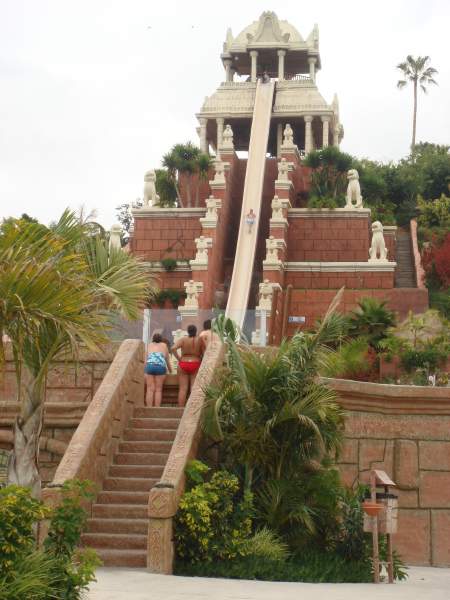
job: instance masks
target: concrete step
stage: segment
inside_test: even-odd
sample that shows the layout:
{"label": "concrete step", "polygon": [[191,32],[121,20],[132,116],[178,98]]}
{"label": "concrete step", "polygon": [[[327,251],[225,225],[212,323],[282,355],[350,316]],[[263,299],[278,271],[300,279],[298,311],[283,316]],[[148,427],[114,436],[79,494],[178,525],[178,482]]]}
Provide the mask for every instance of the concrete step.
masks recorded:
{"label": "concrete step", "polygon": [[115,550],[103,548],[98,549],[97,553],[102,561],[104,566],[109,567],[120,567],[141,568],[146,567],[147,554],[146,550]]}
{"label": "concrete step", "polygon": [[98,494],[96,502],[98,504],[138,504],[143,505],[148,503],[149,494],[149,490],[143,491],[134,491],[112,490],[105,490]]}
{"label": "concrete step", "polygon": [[103,491],[136,491],[149,492],[152,487],[158,482],[158,478],[146,478],[112,477],[108,477],[104,480],[103,487]]}
{"label": "concrete step", "polygon": [[130,519],[134,518],[139,519],[144,519],[148,517],[148,508],[147,504],[143,505],[123,504],[96,504],[98,503],[92,505],[92,515],[94,518],[113,519],[117,518],[120,519]]}
{"label": "concrete step", "polygon": [[163,470],[163,466],[132,465],[113,465],[109,467],[108,475],[109,477],[136,478],[159,478],[162,474]]}
{"label": "concrete step", "polygon": [[93,548],[95,549],[106,548],[118,550],[118,549],[137,550],[146,550],[147,546],[147,535],[132,534],[104,533],[83,533],[81,537],[82,546]]}
{"label": "concrete step", "polygon": [[151,465],[155,466],[160,465],[164,465],[167,461],[168,454],[156,453],[125,453],[119,452],[114,457],[114,464],[129,465]]}
{"label": "concrete step", "polygon": [[164,429],[168,430],[173,429],[177,429],[179,424],[180,420],[179,418],[131,418],[129,424],[130,428],[137,429]]}
{"label": "concrete step", "polygon": [[168,441],[173,442],[174,438],[175,440],[176,430],[174,429],[157,429],[153,430],[139,429],[133,429],[129,428],[124,431],[123,441],[143,441],[147,442],[154,441]]}
{"label": "concrete step", "polygon": [[91,518],[87,520],[87,525],[86,530],[90,533],[115,533],[134,534],[147,535],[148,529],[148,519],[122,519],[114,518],[116,519],[102,518]]}
{"label": "concrete step", "polygon": [[132,442],[121,442],[119,445],[119,452],[128,453],[159,453],[167,456],[169,453],[173,442],[165,441],[142,442],[136,441]]}
{"label": "concrete step", "polygon": [[183,413],[183,408],[175,407],[166,407],[138,407],[134,409],[133,416],[135,418],[176,418],[180,419]]}

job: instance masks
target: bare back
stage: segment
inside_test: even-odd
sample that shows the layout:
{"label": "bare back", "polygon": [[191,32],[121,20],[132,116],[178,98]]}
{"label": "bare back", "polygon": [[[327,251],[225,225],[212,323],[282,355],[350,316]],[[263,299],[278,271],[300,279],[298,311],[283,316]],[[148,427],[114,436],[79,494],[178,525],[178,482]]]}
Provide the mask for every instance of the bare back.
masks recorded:
{"label": "bare back", "polygon": [[197,336],[193,337],[184,336],[178,340],[174,347],[181,350],[181,356],[184,358],[192,358],[201,359],[203,352],[203,343],[201,339]]}

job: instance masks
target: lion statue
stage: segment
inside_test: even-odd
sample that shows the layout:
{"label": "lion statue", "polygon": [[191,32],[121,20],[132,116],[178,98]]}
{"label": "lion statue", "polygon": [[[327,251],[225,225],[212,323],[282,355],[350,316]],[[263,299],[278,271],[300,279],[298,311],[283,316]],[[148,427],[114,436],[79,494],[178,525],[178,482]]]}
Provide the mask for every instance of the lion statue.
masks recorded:
{"label": "lion statue", "polygon": [[380,221],[376,221],[371,224],[372,236],[371,246],[369,252],[370,257],[369,261],[387,261],[387,250],[383,234],[383,226]]}
{"label": "lion statue", "polygon": [[[359,181],[359,175],[357,169],[350,169],[347,174],[348,183],[346,195],[346,204],[345,208],[363,208],[361,192]],[[355,205],[353,202],[355,199]]]}
{"label": "lion statue", "polygon": [[149,170],[151,171],[146,172],[144,178],[144,192],[143,205],[146,207],[155,207],[159,206],[160,202],[160,198],[156,191],[156,174],[154,170]]}

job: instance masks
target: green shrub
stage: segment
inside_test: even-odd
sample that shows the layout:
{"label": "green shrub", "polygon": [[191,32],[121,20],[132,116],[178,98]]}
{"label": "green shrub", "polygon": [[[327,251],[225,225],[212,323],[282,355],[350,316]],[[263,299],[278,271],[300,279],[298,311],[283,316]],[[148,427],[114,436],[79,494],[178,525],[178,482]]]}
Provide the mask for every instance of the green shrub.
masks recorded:
{"label": "green shrub", "polygon": [[243,546],[244,550],[244,555],[251,556],[261,559],[280,561],[287,559],[289,555],[288,545],[281,540],[282,539],[266,526],[252,534],[254,535],[246,540],[245,541]]}
{"label": "green shrub", "polygon": [[1,571],[0,578],[0,600],[48,600],[61,597],[54,594],[56,589],[61,588],[62,578],[55,567],[56,559],[42,552],[34,552],[27,555],[25,560],[18,560],[15,565],[13,578],[8,574]]}
{"label": "green shrub", "polygon": [[166,301],[169,301],[174,307],[178,307],[180,302],[186,295],[184,291],[170,288],[161,290],[154,298],[152,298],[151,302],[156,304],[160,306],[164,305]]}
{"label": "green shrub", "polygon": [[14,485],[10,485],[0,490],[0,574],[5,575],[13,571],[16,564],[24,559],[35,548],[35,524],[49,515],[49,509],[31,496],[31,490]]}
{"label": "green shrub", "polygon": [[170,257],[166,257],[161,260],[162,267],[167,271],[169,272],[175,270],[177,263],[176,259]]}
{"label": "green shrub", "polygon": [[446,361],[448,354],[448,348],[430,343],[421,348],[408,348],[404,350],[400,358],[402,367],[409,373],[417,369],[427,369],[434,371]]}
{"label": "green shrub", "polygon": [[[240,494],[238,478],[225,471],[218,471],[212,475],[210,482],[195,483],[181,498],[178,511],[175,520],[175,529],[176,551],[179,558],[189,562],[209,562],[225,559],[231,559],[245,554],[245,548],[244,541],[250,536],[252,521],[251,517],[252,503],[251,493]],[[198,474],[198,469],[194,471]]]}

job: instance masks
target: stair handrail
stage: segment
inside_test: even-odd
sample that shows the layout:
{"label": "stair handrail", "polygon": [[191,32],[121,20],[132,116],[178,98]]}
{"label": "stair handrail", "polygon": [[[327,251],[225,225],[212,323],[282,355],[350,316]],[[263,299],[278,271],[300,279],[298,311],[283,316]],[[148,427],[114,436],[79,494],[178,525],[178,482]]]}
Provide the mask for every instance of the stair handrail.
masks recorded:
{"label": "stair handrail", "polygon": [[209,345],[204,357],[182,417],[166,464],[160,480],[152,489],[149,496],[148,511],[149,519],[147,569],[154,573],[169,574],[173,572],[174,547],[173,536],[173,518],[177,511],[180,499],[185,489],[185,468],[189,460],[195,457],[201,435],[201,422],[207,388],[212,382],[215,370],[223,364],[225,349],[224,343],[218,341],[212,341]]}
{"label": "stair handrail", "polygon": [[[123,432],[131,417],[135,405],[144,405],[144,346],[142,340],[128,339],[122,342],[106,374],[71,439],[52,480],[42,491],[42,500],[50,506],[54,506],[60,502],[60,490],[65,481],[73,479],[90,480],[99,485],[103,482]],[[39,537],[41,541],[45,537],[48,524],[44,523],[40,530]],[[86,508],[90,508],[89,503]]]}
{"label": "stair handrail", "polygon": [[422,265],[421,257],[418,245],[417,229],[418,225],[416,219],[411,219],[410,224],[411,246],[413,254],[415,271],[416,284],[418,288],[424,289],[426,288],[425,281],[425,273],[424,269]]}

